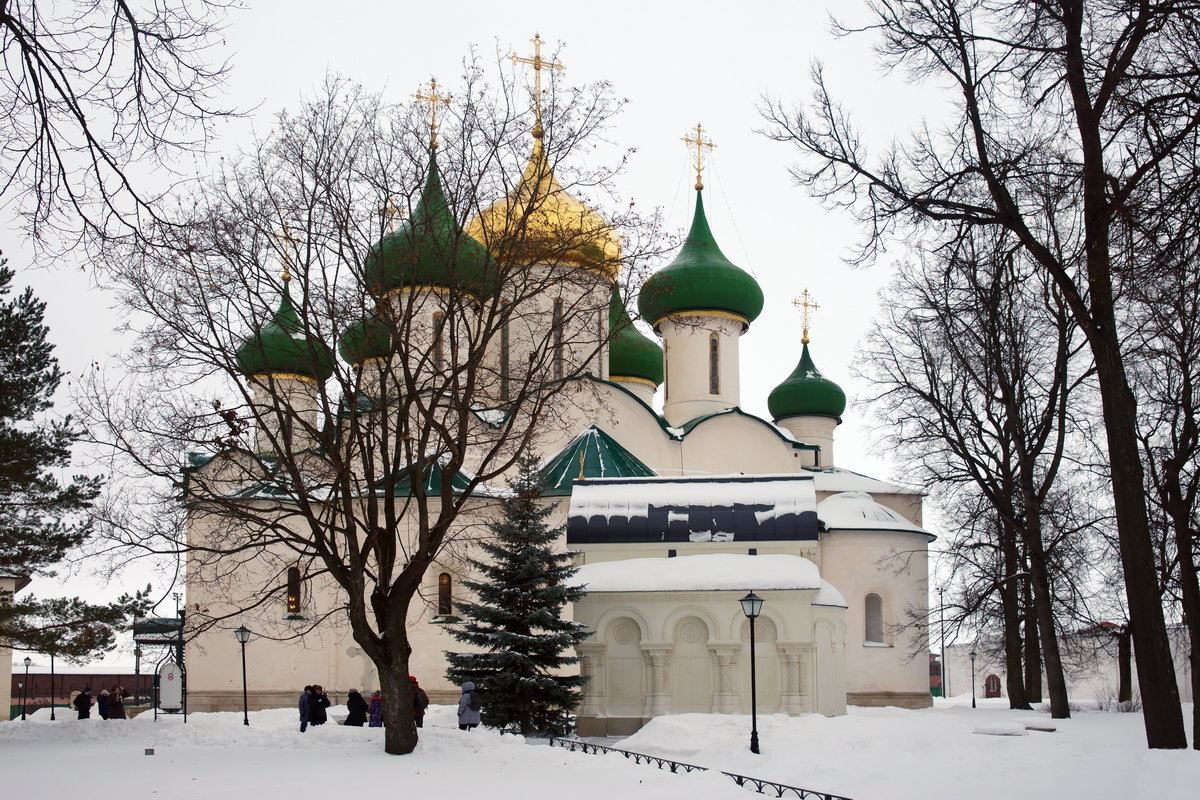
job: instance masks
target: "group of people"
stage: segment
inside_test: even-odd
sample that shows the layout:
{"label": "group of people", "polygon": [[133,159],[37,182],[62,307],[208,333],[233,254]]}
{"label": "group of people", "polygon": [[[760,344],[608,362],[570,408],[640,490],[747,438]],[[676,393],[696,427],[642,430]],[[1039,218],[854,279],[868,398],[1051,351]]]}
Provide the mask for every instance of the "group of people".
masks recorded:
{"label": "group of people", "polygon": [[87,687],[74,698],[73,705],[77,711],[79,720],[90,718],[93,702],[97,707],[99,716],[103,719],[126,719],[127,715],[124,706],[124,700],[130,697],[130,693],[121,684],[114,684],[110,690],[103,690],[93,699],[91,687]]}
{"label": "group of people", "polygon": [[[348,713],[344,725],[362,727],[365,723],[370,727],[381,727],[383,723],[383,704],[380,690],[374,691],[368,703],[357,688],[351,688],[347,694],[346,702]],[[309,725],[321,725],[327,721],[327,709],[331,704],[322,686],[304,686],[304,692],[299,698],[300,731],[304,733]],[[468,681],[463,684],[458,707],[459,730],[471,730],[481,722],[481,702],[476,692],[474,683]],[[415,726],[421,729],[429,702],[429,696],[420,686],[416,676],[409,676],[412,698],[412,713]]]}

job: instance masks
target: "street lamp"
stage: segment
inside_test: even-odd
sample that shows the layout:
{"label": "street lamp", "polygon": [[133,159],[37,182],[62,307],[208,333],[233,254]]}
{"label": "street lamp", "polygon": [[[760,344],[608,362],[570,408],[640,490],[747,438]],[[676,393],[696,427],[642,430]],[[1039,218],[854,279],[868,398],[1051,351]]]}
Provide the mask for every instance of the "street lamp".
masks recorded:
{"label": "street lamp", "polygon": [[976,692],[975,688],[976,674],[975,665],[977,654],[973,649],[969,654],[969,657],[971,661],[972,669],[972,708],[976,708]]}
{"label": "street lamp", "polygon": [[752,591],[739,601],[742,607],[743,612],[749,620],[749,628],[751,675],[751,691],[752,725],[750,748],[751,753],[759,754],[759,745],[756,721],[756,671],[755,648],[755,620],[760,613],[764,600],[756,595]]}
{"label": "street lamp", "polygon": [[50,717],[51,721],[55,721],[55,682],[54,659],[54,654],[49,652],[50,666]]}
{"label": "street lamp", "polygon": [[241,647],[242,672],[243,684],[243,697],[244,725],[249,726],[248,713],[248,700],[246,672],[246,659],[245,646],[251,636],[251,631],[244,626],[241,626],[233,632]]}
{"label": "street lamp", "polygon": [[940,586],[937,590],[939,597],[940,637],[941,685],[941,693],[943,698],[949,697],[949,692],[948,675],[946,658],[945,645],[944,604],[944,596],[945,588]]}
{"label": "street lamp", "polygon": [[25,668],[24,686],[22,688],[22,721],[26,721],[26,708],[29,690],[29,668],[32,662],[31,658],[25,657],[23,661]]}

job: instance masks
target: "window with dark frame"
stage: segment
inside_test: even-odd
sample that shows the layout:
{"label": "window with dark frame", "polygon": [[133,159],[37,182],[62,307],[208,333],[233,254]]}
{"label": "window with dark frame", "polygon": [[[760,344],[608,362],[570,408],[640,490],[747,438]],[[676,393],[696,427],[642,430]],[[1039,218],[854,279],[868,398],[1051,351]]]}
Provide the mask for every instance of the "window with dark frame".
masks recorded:
{"label": "window with dark frame", "polygon": [[444,572],[439,575],[438,584],[438,614],[442,616],[448,616],[452,614],[452,581],[451,576]]}
{"label": "window with dark frame", "polygon": [[444,350],[443,343],[444,323],[445,317],[441,312],[433,314],[433,359],[435,369],[440,370],[444,368]]}
{"label": "window with dark frame", "polygon": [[884,643],[883,630],[882,598],[876,594],[868,594],[865,599],[865,641],[871,643]]}
{"label": "window with dark frame", "polygon": [[287,569],[287,585],[286,608],[288,614],[298,614],[301,609],[301,570],[294,566]]}
{"label": "window with dark frame", "polygon": [[710,335],[709,350],[710,383],[709,392],[715,395],[720,393],[719,356],[719,336],[715,333]]}
{"label": "window with dark frame", "polygon": [[554,302],[552,326],[553,348],[553,369],[554,379],[561,380],[564,374],[563,353],[563,302],[561,298],[556,298]]}

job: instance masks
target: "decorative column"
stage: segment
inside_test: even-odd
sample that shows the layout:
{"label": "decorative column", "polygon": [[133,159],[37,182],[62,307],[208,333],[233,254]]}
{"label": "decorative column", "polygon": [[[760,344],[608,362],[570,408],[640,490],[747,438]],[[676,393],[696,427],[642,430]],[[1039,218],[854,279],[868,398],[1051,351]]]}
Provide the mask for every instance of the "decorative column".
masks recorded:
{"label": "decorative column", "polygon": [[790,715],[795,715],[811,711],[807,686],[807,661],[809,656],[810,646],[796,642],[777,642],[777,648],[783,668],[783,676],[781,700],[781,709]]}
{"label": "decorative column", "polygon": [[741,642],[711,642],[709,648],[716,667],[717,684],[713,700],[713,713],[741,713],[740,697],[737,688],[737,673],[738,657],[742,649]]}
{"label": "decorative column", "polygon": [[576,644],[576,650],[580,658],[581,674],[589,678],[584,687],[584,697],[578,713],[582,716],[598,716],[607,713],[605,662],[606,644],[594,642]]}
{"label": "decorative column", "polygon": [[671,705],[670,656],[674,648],[674,643],[642,643],[641,648],[650,670],[650,690],[647,694],[644,709],[644,716],[651,717],[670,713]]}

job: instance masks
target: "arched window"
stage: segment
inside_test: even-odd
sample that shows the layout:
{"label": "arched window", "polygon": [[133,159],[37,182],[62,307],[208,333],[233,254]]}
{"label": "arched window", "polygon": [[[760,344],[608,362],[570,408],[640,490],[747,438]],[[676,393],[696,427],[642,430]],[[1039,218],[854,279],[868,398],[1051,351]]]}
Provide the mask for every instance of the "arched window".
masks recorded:
{"label": "arched window", "polygon": [[444,353],[443,338],[445,316],[441,313],[433,313],[433,360],[435,369],[440,370],[444,368]]}
{"label": "arched window", "polygon": [[709,348],[709,375],[710,385],[709,389],[710,393],[715,395],[720,393],[719,335],[715,334],[710,335]]}
{"label": "arched window", "polygon": [[438,614],[442,616],[448,616],[452,614],[452,581],[451,576],[444,572],[439,575],[438,584]]}
{"label": "arched window", "polygon": [[287,585],[286,610],[289,615],[299,614],[301,609],[301,570],[294,566],[287,569]]}
{"label": "arched window", "polygon": [[562,380],[564,373],[563,354],[563,302],[561,298],[556,298],[554,302],[552,326],[553,350],[553,372],[555,380]]}
{"label": "arched window", "polygon": [[501,399],[506,400],[510,399],[510,389],[509,385],[510,377],[510,331],[508,323],[504,323],[501,330],[500,355],[500,393]]}
{"label": "arched window", "polygon": [[868,594],[865,599],[865,642],[883,643],[883,624],[882,599],[876,594]]}

